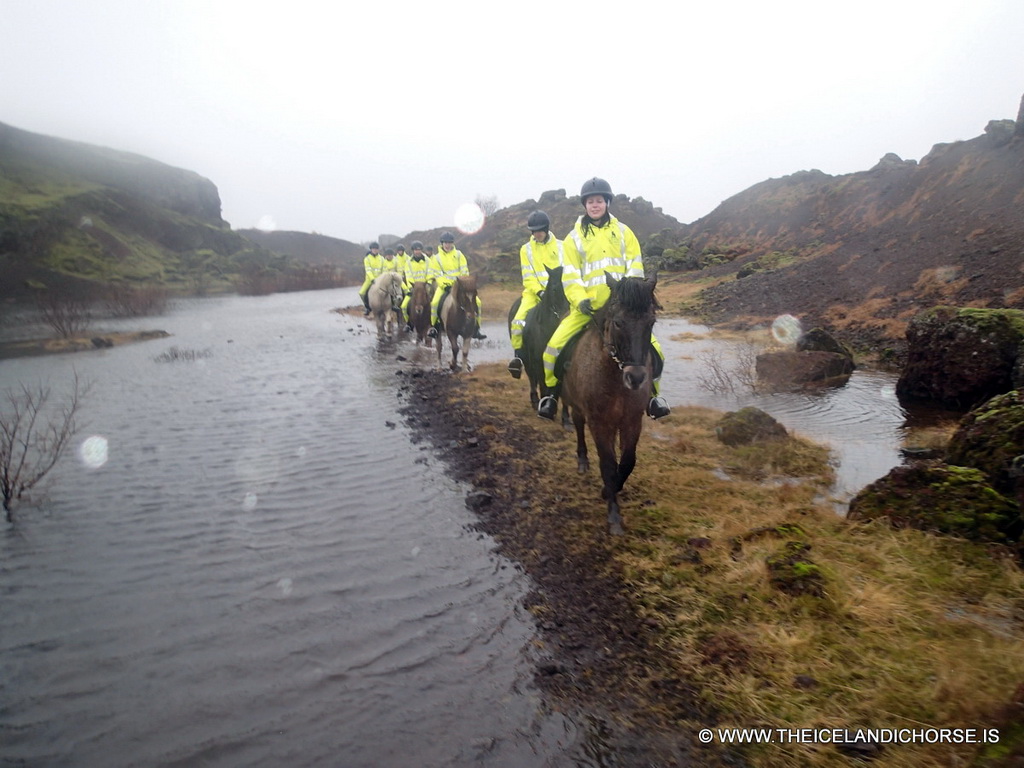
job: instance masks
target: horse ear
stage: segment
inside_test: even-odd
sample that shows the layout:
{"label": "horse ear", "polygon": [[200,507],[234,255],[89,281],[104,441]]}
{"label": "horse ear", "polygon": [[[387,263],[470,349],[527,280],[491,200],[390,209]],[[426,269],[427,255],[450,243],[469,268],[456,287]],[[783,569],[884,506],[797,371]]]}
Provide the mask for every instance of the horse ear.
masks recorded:
{"label": "horse ear", "polygon": [[606,283],[613,291],[618,282],[615,278],[606,271],[605,274]]}
{"label": "horse ear", "polygon": [[654,269],[651,273],[649,277],[647,278],[647,282],[651,284],[652,289],[656,287],[658,279],[658,270]]}

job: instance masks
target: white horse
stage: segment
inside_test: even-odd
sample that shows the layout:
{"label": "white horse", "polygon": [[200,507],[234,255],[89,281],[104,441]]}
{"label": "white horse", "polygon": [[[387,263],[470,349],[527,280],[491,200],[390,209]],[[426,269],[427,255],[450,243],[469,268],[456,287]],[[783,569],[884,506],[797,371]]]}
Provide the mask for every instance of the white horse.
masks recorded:
{"label": "white horse", "polygon": [[388,271],[375,278],[368,291],[368,302],[377,326],[378,338],[382,338],[386,335],[389,339],[393,336],[396,318],[401,310],[401,305],[403,297],[403,281],[400,273],[393,271]]}

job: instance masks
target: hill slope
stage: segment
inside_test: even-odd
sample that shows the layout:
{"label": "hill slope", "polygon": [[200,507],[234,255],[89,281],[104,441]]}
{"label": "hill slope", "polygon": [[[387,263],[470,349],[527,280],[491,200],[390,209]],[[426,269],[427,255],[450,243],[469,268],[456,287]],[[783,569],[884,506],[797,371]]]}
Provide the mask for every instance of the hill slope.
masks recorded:
{"label": "hill slope", "polygon": [[349,282],[361,283],[363,278],[363,267],[362,262],[367,250],[364,246],[345,240],[319,234],[288,231],[265,231],[257,229],[239,229],[238,233],[264,248],[276,254],[287,256],[306,264],[315,266],[326,265],[342,270]]}
{"label": "hill slope", "polygon": [[219,193],[213,183],[197,174],[125,152],[43,136],[0,124],[0,267],[5,279],[0,282],[0,296],[14,296],[26,292],[30,286],[99,285],[122,282],[148,282],[188,291],[229,285],[230,278],[246,265],[271,263],[273,255],[233,232],[221,218]]}
{"label": "hill slope", "polygon": [[920,309],[942,303],[976,306],[1024,308],[1024,123],[1003,120],[990,122],[984,135],[968,141],[936,145],[919,164],[888,155],[869,171],[833,177],[818,171],[806,171],[760,183],[723,202],[715,211],[659,243],[663,255],[700,270],[689,275],[689,281],[715,278],[721,282],[702,292],[699,308],[709,320],[750,324],[788,312],[867,341],[901,338],[907,321]]}

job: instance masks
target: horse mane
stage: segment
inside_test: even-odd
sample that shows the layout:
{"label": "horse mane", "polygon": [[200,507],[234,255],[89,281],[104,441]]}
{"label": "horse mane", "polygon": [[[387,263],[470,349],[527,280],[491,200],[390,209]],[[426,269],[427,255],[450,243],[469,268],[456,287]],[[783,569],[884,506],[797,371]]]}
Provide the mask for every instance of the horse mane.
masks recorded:
{"label": "horse mane", "polygon": [[465,293],[475,293],[477,290],[477,281],[475,275],[460,275],[453,282],[450,293],[453,298],[453,301],[457,301],[460,296]]}
{"label": "horse mane", "polygon": [[655,297],[653,285],[643,278],[627,278],[617,281],[613,294],[614,299],[624,307],[631,314],[643,314],[653,309],[657,310],[661,308]]}

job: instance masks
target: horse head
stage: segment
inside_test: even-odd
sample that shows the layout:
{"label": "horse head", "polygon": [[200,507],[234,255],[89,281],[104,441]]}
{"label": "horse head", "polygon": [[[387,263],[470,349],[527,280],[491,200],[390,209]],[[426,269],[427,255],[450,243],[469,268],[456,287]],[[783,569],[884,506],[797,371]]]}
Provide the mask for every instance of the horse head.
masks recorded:
{"label": "horse head", "polygon": [[552,268],[545,267],[548,274],[548,279],[541,302],[551,312],[559,317],[563,317],[569,309],[569,302],[565,295],[562,280],[563,267]]}
{"label": "horse head", "polygon": [[654,295],[657,279],[656,274],[650,278],[629,277],[618,280],[606,274],[606,283],[611,291],[611,296],[602,308],[595,313],[595,318],[601,331],[604,348],[623,372],[623,382],[627,389],[638,390],[648,379],[651,360],[651,336],[656,317],[656,311],[660,308]]}
{"label": "horse head", "polygon": [[460,275],[453,284],[451,292],[454,307],[466,315],[468,320],[475,322],[476,316],[477,281],[475,275]]}

